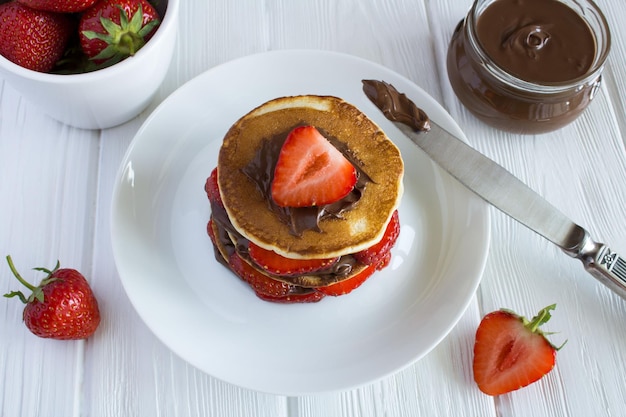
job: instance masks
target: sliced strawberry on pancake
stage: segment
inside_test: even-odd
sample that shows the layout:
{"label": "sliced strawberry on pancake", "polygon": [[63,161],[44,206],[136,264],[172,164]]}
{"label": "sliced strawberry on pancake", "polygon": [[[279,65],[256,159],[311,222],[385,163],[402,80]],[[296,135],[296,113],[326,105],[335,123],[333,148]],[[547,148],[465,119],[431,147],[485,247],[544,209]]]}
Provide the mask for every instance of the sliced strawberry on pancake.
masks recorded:
{"label": "sliced strawberry on pancake", "polygon": [[284,297],[290,295],[294,289],[293,285],[272,279],[258,271],[241,258],[237,252],[234,252],[229,258],[229,264],[234,273],[250,285],[257,294],[263,294],[272,297]]}
{"label": "sliced strawberry on pancake", "polygon": [[221,207],[224,207],[220,194],[218,185],[217,180],[217,168],[214,168],[209,176],[206,181],[205,186],[205,191],[210,202],[217,204]]}
{"label": "sliced strawberry on pancake", "polygon": [[370,265],[354,276],[348,279],[325,286],[316,288],[316,290],[326,295],[335,296],[341,296],[349,293],[361,285],[377,270],[377,265]]}
{"label": "sliced strawberry on pancake", "polygon": [[253,261],[260,267],[272,274],[289,276],[296,275],[300,275],[317,271],[329,267],[338,261],[339,257],[324,259],[314,259],[306,260],[287,258],[280,255],[272,251],[260,247],[251,242],[249,242],[248,252]]}
{"label": "sliced strawberry on pancake", "polygon": [[394,245],[400,233],[400,227],[398,211],[396,210],[393,214],[391,219],[386,228],[383,237],[380,242],[364,250],[354,254],[355,258],[360,262],[367,265],[379,264],[389,252]]}
{"label": "sliced strawberry on pancake", "polygon": [[312,303],[320,301],[325,295],[316,291],[306,292],[308,293],[297,294],[293,294],[281,297],[276,297],[270,296],[257,292],[257,296],[263,300],[278,303],[290,304],[293,303]]}
{"label": "sliced strawberry on pancake", "polygon": [[271,190],[272,198],[279,206],[288,207],[309,207],[323,205],[338,201],[350,193],[357,181],[357,172],[353,165],[313,126],[302,126],[294,129],[290,132],[281,149],[275,169]]}

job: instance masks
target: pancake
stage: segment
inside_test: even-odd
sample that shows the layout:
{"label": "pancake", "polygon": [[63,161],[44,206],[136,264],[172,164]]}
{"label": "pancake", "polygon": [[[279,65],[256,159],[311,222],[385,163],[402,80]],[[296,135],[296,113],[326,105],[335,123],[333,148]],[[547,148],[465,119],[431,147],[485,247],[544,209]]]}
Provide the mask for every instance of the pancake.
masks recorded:
{"label": "pancake", "polygon": [[[285,257],[297,259],[312,259],[327,258],[351,254],[370,247],[380,241],[393,213],[399,205],[403,190],[402,183],[404,168],[400,152],[379,127],[357,108],[341,99],[329,96],[308,96],[278,98],[265,103],[240,118],[226,134],[219,154],[217,172],[220,196],[229,219],[235,230],[245,238],[261,247],[275,252]],[[303,125],[313,125],[332,141],[346,146],[351,160],[369,179],[355,205],[339,215],[321,219],[316,230],[308,229],[296,234],[275,211],[268,210],[267,199],[245,172],[250,163],[256,156],[264,141],[284,137],[294,128]]]}

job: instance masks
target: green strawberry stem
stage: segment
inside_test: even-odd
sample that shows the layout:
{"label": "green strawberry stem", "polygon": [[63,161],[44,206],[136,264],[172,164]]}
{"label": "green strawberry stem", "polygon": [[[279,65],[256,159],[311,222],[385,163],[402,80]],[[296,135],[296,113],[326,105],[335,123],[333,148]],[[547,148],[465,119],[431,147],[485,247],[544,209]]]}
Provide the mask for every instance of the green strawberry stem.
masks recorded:
{"label": "green strawberry stem", "polygon": [[[545,337],[547,335],[553,334],[553,332],[544,332],[538,328],[550,320],[551,316],[550,311],[556,309],[556,304],[552,304],[540,310],[538,314],[531,319],[530,321],[524,317],[521,317],[522,322],[526,328],[530,330],[532,333],[536,333],[541,335]],[[562,345],[558,347],[549,342],[557,351],[561,349],[567,342],[567,339]]]}
{"label": "green strawberry stem", "polygon": [[555,309],[556,303],[546,307],[539,311],[539,313],[529,321],[525,318],[523,318],[524,324],[529,330],[534,333],[541,332],[538,328],[542,325],[546,323],[551,317],[550,311]]}
{"label": "green strawberry stem", "polygon": [[56,267],[52,270],[44,268],[34,268],[35,270],[47,273],[47,277],[42,280],[39,286],[34,286],[28,282],[20,275],[15,266],[10,255],[6,255],[6,259],[9,265],[11,271],[18,281],[32,292],[30,296],[27,299],[21,291],[13,291],[4,295],[4,297],[9,298],[17,297],[25,304],[32,302],[35,298],[42,303],[44,300],[43,287],[48,284],[56,280],[56,278],[51,278],[51,275],[58,269],[60,265],[58,261]]}

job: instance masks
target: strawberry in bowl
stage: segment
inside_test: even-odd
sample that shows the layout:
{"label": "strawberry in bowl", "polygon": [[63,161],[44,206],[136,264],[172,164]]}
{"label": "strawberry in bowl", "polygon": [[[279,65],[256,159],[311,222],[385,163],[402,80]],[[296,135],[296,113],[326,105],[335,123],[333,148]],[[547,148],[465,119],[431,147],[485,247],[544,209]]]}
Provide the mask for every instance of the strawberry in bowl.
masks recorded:
{"label": "strawberry in bowl", "polygon": [[16,1],[0,4],[0,54],[12,62],[24,68],[40,72],[49,72],[63,55],[75,26],[75,22],[69,16],[30,8]]}
{"label": "strawberry in bowl", "polygon": [[78,28],[81,48],[86,57],[99,65],[112,65],[130,56],[134,56],[154,34],[160,22],[159,12],[146,0],[101,0],[95,5],[88,9],[82,14]]}
{"label": "strawberry in bowl", "polygon": [[[54,119],[76,127],[88,129],[102,129],[118,125],[135,117],[148,106],[164,78],[173,55],[177,33],[179,0],[166,0],[155,2],[143,0],[13,0],[0,5],[0,75],[29,101]],[[35,33],[45,34],[43,40],[34,41]]]}
{"label": "strawberry in bowl", "polygon": [[87,9],[97,2],[97,0],[16,0],[20,3],[33,9],[61,13],[72,13],[81,12]]}

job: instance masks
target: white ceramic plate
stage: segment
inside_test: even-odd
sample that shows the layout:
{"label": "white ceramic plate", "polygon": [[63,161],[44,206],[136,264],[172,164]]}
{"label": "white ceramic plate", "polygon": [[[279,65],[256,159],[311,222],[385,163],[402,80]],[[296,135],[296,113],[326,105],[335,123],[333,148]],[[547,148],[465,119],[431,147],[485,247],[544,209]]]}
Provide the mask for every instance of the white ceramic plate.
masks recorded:
{"label": "white ceramic plate", "polygon": [[[215,67],[181,87],[158,107],[137,133],[121,165],[114,192],[112,211],[112,244],[119,275],[133,305],[150,329],[173,351],[194,366],[219,379],[253,390],[288,395],[297,395],[354,388],[395,373],[427,354],[448,334],[464,312],[479,284],[488,252],[490,226],[487,205],[441,171],[384,118],[362,92],[361,80],[369,78],[389,81],[429,113],[430,117],[451,131],[463,136],[458,126],[437,103],[413,83],[382,66],[351,56],[319,51],[278,51],[246,57]],[[336,95],[354,104],[380,125],[401,149],[406,167],[405,192],[400,209],[401,233],[393,252],[393,263],[348,296],[328,297],[316,304],[284,305],[260,301],[248,287],[217,262],[205,228],[211,211],[203,186],[215,164],[222,138],[233,122],[253,108],[275,97],[301,94]]]}

